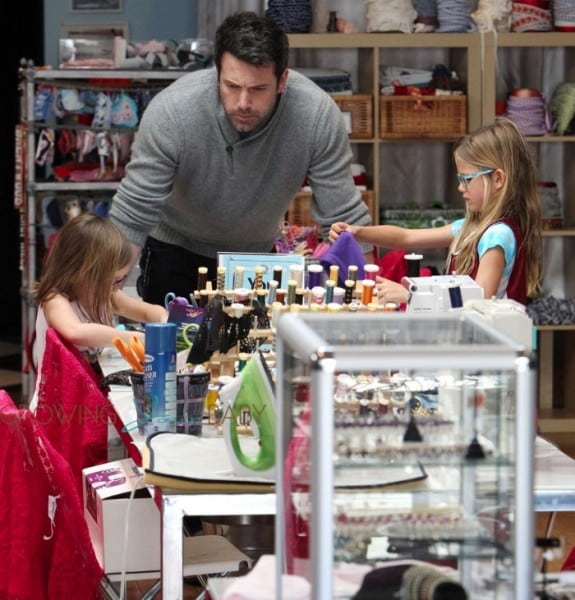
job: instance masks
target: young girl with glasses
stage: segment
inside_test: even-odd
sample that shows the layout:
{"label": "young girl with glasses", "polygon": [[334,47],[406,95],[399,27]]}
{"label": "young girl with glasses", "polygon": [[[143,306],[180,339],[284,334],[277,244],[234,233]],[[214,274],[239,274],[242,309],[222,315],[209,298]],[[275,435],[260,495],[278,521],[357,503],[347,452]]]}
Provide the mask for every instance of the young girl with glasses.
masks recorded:
{"label": "young girl with glasses", "polygon": [[144,333],[117,329],[113,324],[115,316],[120,316],[134,322],[166,322],[168,313],[163,306],[147,303],[124,292],[122,286],[128,276],[131,257],[131,245],[116,226],[109,220],[91,213],[83,213],[67,222],[59,232],[47,255],[40,279],[34,287],[37,312],[35,333],[34,362],[38,370],[34,396],[30,408],[35,409],[42,372],[42,361],[44,354],[47,328],[52,328],[66,341],[77,347],[100,376],[98,357],[103,347],[114,347],[113,338],[119,337],[128,343],[134,335],[144,344]]}
{"label": "young girl with glasses", "polygon": [[[513,121],[499,117],[495,122],[464,137],[456,145],[453,156],[457,169],[458,188],[466,204],[466,217],[441,227],[435,228],[412,229],[389,225],[360,226],[337,222],[331,226],[329,238],[332,243],[344,229],[350,231],[357,241],[391,249],[418,250],[428,248],[449,248],[446,269],[447,274],[470,275],[483,289],[485,298],[510,298],[525,304],[540,293],[541,281],[542,246],[540,205],[536,185],[536,169],[525,138]],[[408,291],[400,283],[377,277],[377,292],[379,301],[403,303],[408,297]]]}

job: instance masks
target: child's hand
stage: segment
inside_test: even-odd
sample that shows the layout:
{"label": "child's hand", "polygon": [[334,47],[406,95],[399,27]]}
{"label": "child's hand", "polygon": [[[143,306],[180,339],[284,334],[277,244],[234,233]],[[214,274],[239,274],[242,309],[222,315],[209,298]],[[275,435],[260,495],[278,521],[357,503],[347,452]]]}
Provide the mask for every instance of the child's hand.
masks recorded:
{"label": "child's hand", "polygon": [[376,291],[379,304],[385,304],[389,302],[400,304],[405,303],[407,300],[410,292],[401,284],[379,276],[376,276]]}
{"label": "child's hand", "polygon": [[341,233],[346,230],[350,232],[354,237],[359,227],[342,222],[335,222],[331,227],[329,233],[329,239],[332,243],[336,241]]}

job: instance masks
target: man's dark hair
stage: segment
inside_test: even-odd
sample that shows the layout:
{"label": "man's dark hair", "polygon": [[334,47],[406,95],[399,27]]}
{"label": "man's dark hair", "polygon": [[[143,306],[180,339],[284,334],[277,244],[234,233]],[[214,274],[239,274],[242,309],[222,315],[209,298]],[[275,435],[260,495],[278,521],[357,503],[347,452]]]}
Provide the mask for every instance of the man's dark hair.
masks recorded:
{"label": "man's dark hair", "polygon": [[253,12],[237,12],[225,18],[216,31],[215,42],[215,63],[219,73],[224,52],[228,52],[238,59],[255,66],[262,66],[273,63],[275,74],[278,79],[286,68],[288,64],[289,46],[287,35],[277,24]]}

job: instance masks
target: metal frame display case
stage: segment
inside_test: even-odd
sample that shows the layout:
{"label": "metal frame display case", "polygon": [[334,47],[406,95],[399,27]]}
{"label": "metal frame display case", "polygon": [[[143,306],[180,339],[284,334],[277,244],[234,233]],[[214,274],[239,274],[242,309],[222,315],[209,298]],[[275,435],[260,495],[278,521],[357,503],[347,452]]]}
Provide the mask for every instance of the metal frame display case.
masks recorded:
{"label": "metal frame display case", "polygon": [[[277,323],[277,401],[278,405],[276,554],[278,562],[277,597],[281,597],[280,573],[303,575],[311,582],[313,600],[335,597],[332,574],[339,563],[371,564],[400,559],[415,559],[433,564],[449,561],[469,599],[533,598],[534,515],[533,510],[533,463],[535,428],[535,379],[533,363],[522,346],[504,336],[476,315],[459,312],[440,314],[386,313],[306,313],[281,315]],[[308,545],[302,552],[302,537]]]}

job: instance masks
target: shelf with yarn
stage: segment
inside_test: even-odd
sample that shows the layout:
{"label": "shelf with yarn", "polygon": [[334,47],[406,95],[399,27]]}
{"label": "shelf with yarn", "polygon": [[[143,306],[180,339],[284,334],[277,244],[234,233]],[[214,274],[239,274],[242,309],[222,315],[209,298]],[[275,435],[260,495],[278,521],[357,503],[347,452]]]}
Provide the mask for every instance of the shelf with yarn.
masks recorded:
{"label": "shelf with yarn", "polygon": [[[381,64],[391,64],[395,52],[403,57],[413,50],[429,49],[429,58],[442,50],[453,61],[466,87],[467,99],[467,130],[471,131],[494,120],[496,115],[497,83],[500,72],[500,55],[507,53],[518,57],[513,74],[524,77],[523,86],[534,87],[533,80],[544,75],[527,62],[525,58],[563,48],[566,55],[562,80],[575,82],[575,35],[570,32],[424,33],[315,33],[290,35],[290,47],[298,53],[311,51],[308,58],[313,66],[344,68],[340,58],[355,52],[354,75],[358,93],[371,94],[373,98],[373,138],[351,141],[360,161],[364,158],[370,185],[375,195],[376,211],[383,215],[384,206],[402,200],[394,197],[389,184],[389,152],[445,152],[445,176],[448,181],[454,175],[447,148],[454,140],[406,139],[380,139],[380,104],[379,77]],[[540,426],[554,431],[572,429],[571,419],[560,416],[575,413],[566,399],[575,382],[567,379],[567,372],[575,372],[568,362],[575,360],[575,353],[570,350],[575,332],[575,325],[545,325],[538,328],[540,344],[539,361],[539,400],[541,411]],[[527,140],[534,150],[538,166],[555,162],[551,157],[562,152],[557,180],[563,202],[564,218],[561,228],[544,230],[543,234],[545,245],[562,245],[560,283],[564,297],[575,297],[575,265],[571,259],[575,237],[575,172],[572,167],[575,161],[575,135],[559,135],[549,132],[539,136],[528,135]],[[446,204],[457,206],[457,191],[450,186],[445,193]],[[546,275],[556,270],[556,256],[550,256]],[[566,383],[559,389],[555,383],[563,372]],[[542,168],[541,179],[550,179]],[[553,404],[566,408],[549,410]]]}
{"label": "shelf with yarn", "polygon": [[[539,428],[543,433],[571,431],[575,425],[575,405],[571,391],[575,381],[573,374],[575,324],[570,316],[570,306],[575,293],[575,272],[572,262],[575,240],[575,174],[572,167],[575,161],[575,134],[561,135],[554,130],[549,132],[549,123],[545,123],[545,132],[541,135],[526,135],[538,167],[540,180],[553,181],[557,188],[562,210],[561,227],[543,230],[544,248],[544,275],[543,284],[545,301],[550,301],[548,318],[550,323],[537,325],[538,349],[538,384]],[[491,120],[495,115],[496,100],[501,98],[501,89],[496,86],[503,80],[518,88],[526,88],[539,91],[546,110],[550,112],[554,90],[563,82],[575,82],[575,34],[563,32],[534,32],[530,33],[501,33],[496,36],[489,34],[486,40],[485,63],[495,65],[494,77],[486,81],[484,101],[484,119]],[[502,73],[499,66],[506,61],[516,68]],[[528,69],[519,69],[518,65],[530,65]]]}
{"label": "shelf with yarn", "polygon": [[[369,94],[373,100],[372,116],[373,120],[372,137],[365,139],[350,138],[355,162],[365,164],[369,187],[373,190],[376,200],[376,224],[382,209],[382,196],[389,202],[387,191],[382,184],[386,167],[386,147],[392,144],[400,153],[402,144],[407,143],[419,144],[422,140],[415,135],[405,136],[382,137],[381,110],[384,101],[380,95],[380,70],[385,58],[396,50],[434,49],[434,55],[447,56],[454,59],[465,83],[466,97],[463,133],[480,125],[482,117],[481,108],[481,79],[467,77],[468,73],[481,72],[481,37],[475,33],[437,33],[415,34],[393,33],[305,33],[289,35],[293,66],[320,66],[326,68],[348,69],[352,75],[353,94]],[[445,147],[451,144],[460,134],[446,133],[424,141],[428,144],[439,144]],[[452,185],[448,192],[448,203],[457,203],[457,194]]]}

